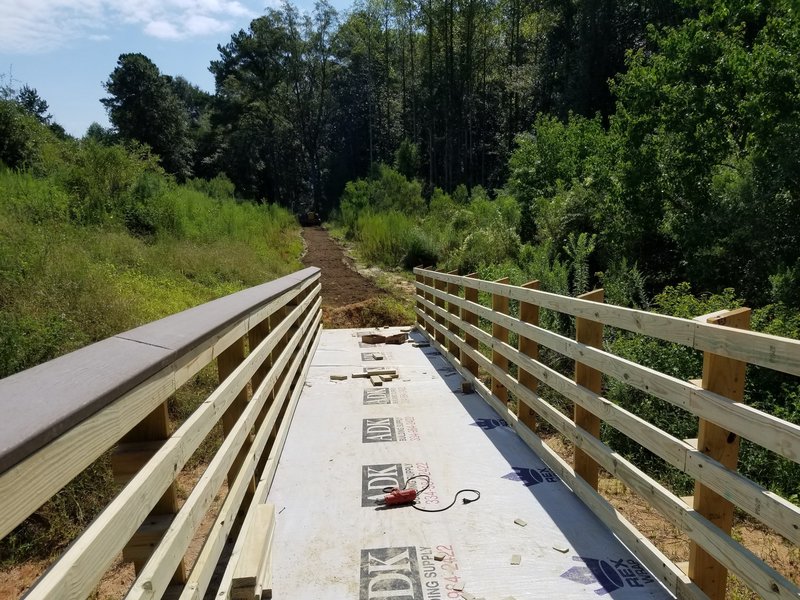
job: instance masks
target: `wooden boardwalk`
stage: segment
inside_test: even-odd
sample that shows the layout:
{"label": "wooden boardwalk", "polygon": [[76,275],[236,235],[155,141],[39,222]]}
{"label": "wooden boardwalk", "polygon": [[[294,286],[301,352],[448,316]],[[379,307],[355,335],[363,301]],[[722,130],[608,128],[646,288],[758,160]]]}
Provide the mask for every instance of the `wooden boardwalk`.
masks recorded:
{"label": "wooden boardwalk", "polygon": [[[274,598],[435,600],[445,598],[580,598],[598,595],[616,598],[667,598],[672,597],[570,490],[552,473],[477,393],[461,393],[461,376],[433,347],[417,348],[410,345],[370,345],[362,343],[355,330],[324,330],[300,399],[268,499],[275,506],[276,524],[272,555]],[[453,507],[443,512],[421,512],[408,506],[386,509],[375,504],[387,487],[402,487],[415,475],[428,475],[431,485],[417,497],[419,508],[442,509],[465,487],[480,491],[479,501],[463,504],[476,495],[464,492]],[[396,368],[400,377],[377,388],[364,378],[331,381],[331,375],[350,374],[375,366]],[[407,485],[423,489],[426,479],[418,477]]]}

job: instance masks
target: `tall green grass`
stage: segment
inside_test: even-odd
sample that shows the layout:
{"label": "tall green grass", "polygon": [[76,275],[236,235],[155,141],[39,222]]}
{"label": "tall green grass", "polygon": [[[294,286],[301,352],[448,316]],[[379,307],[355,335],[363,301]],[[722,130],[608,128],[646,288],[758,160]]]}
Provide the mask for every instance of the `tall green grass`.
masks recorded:
{"label": "tall green grass", "polygon": [[155,203],[169,211],[169,218],[159,217],[151,235],[134,234],[112,213],[103,225],[84,225],[69,218],[69,195],[52,180],[37,180],[28,173],[0,172],[0,341],[0,378],[129,328],[298,269],[301,244],[292,216],[284,209],[212,199],[199,192],[171,185],[164,188]]}
{"label": "tall green grass", "polygon": [[[0,167],[0,377],[4,377],[133,327],[299,269],[302,244],[295,218],[283,208],[238,201],[233,196],[233,185],[223,176],[210,181],[194,180],[181,187],[162,172],[147,151],[140,147],[104,146],[94,142],[59,141],[45,137],[21,171]],[[0,543],[0,564],[16,563],[31,558],[44,558],[68,544],[105,505],[115,492],[107,457],[102,457]],[[174,403],[181,418],[206,396],[214,378],[207,373],[181,391]]]}

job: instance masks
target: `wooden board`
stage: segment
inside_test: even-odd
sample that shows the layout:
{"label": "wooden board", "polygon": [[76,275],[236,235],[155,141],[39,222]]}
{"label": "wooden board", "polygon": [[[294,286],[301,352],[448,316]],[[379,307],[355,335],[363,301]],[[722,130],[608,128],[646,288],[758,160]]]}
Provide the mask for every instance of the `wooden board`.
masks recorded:
{"label": "wooden board", "polygon": [[247,530],[239,534],[244,536],[243,549],[237,560],[231,585],[230,595],[233,600],[253,600],[256,596],[256,589],[272,545],[275,523],[275,506],[270,503],[257,505],[252,519],[248,526]]}
{"label": "wooden board", "polygon": [[[223,504],[185,586],[180,595],[180,600],[199,600],[204,597],[235,521],[245,494],[247,476],[254,472],[254,464],[248,464],[248,468],[253,471],[240,473],[237,483],[230,491]],[[285,416],[279,424],[277,433],[269,455],[266,459],[252,502],[259,502],[266,498],[269,488],[269,483],[280,456],[293,413],[300,396],[303,386],[296,386],[292,389]],[[259,453],[265,449],[267,442],[271,437],[272,425],[278,414],[277,403],[270,410],[270,416],[265,421],[265,425],[257,432],[253,447]],[[301,381],[306,379],[313,355],[319,342],[321,328],[317,320],[316,330],[310,351],[307,354],[300,376]],[[231,577],[234,563],[229,562],[229,572]],[[242,527],[249,523],[246,515]],[[235,549],[232,556],[239,556]],[[276,394],[281,398],[281,390]]]}
{"label": "wooden board", "polygon": [[[689,443],[674,437],[572,381],[568,378],[538,362],[521,355],[511,346],[498,342],[481,329],[462,321],[459,325],[467,332],[472,332],[479,340],[500,352],[523,369],[532,373],[548,386],[595,414],[623,433],[649,449],[673,466],[686,472],[724,496],[733,499],[737,505],[794,543],[800,543],[800,508],[788,501],[762,487],[700,452]],[[523,386],[516,382],[514,392]]]}
{"label": "wooden board", "polygon": [[[535,303],[541,307],[602,322],[603,324],[677,343],[794,375],[800,375],[800,341],[776,336],[701,323],[690,320],[611,305],[598,306],[592,302],[536,290],[526,290],[520,287],[480,280],[473,280],[468,284],[487,293],[504,295],[511,299]],[[437,281],[463,284],[464,278],[432,271],[415,269],[415,273],[419,272]]]}
{"label": "wooden board", "polygon": [[[509,305],[508,298],[501,295],[492,295],[492,312],[499,314],[508,314],[509,310]],[[504,403],[508,403],[508,391],[496,378],[492,378],[491,383],[491,387],[492,393]],[[493,338],[501,342],[507,343],[509,339],[509,330],[498,323],[493,322],[492,327],[492,334]],[[504,371],[508,370],[509,363],[507,356],[492,349],[492,363]],[[496,283],[507,284],[510,280],[506,277],[498,280]]]}
{"label": "wooden board", "polygon": [[[643,497],[677,527],[688,534],[691,539],[699,544],[724,565],[743,579],[749,587],[765,598],[778,598],[793,597],[800,594],[800,588],[781,575],[693,510],[688,509],[680,499],[594,437],[583,433],[573,422],[556,409],[518,384],[510,375],[503,373],[482,355],[462,345],[462,349],[471,353],[474,359],[492,375],[498,378],[578,447],[582,448],[599,464]],[[514,416],[501,406],[501,415]],[[444,345],[437,343],[437,348],[448,354]]]}
{"label": "wooden board", "polygon": [[0,407],[6,416],[0,423],[0,473],[4,472],[34,452],[147,380],[155,374],[198,347],[215,345],[215,337],[235,323],[244,321],[246,327],[248,315],[278,297],[297,293],[302,286],[310,285],[319,278],[319,268],[308,268],[293,274],[208,303],[117,335],[22,372],[0,380]]}
{"label": "wooden board", "polygon": [[[603,324],[579,316],[576,320],[576,339],[577,343],[601,349],[603,340]],[[574,453],[574,468],[577,475],[581,477],[594,489],[598,489],[599,465],[579,448],[575,448]],[[575,383],[597,394],[602,392],[602,373],[580,361],[575,362]],[[574,421],[576,426],[599,439],[601,422],[598,416],[579,404],[574,404]],[[604,298],[604,292],[601,288],[579,296],[579,298],[596,302],[602,302]]]}
{"label": "wooden board", "polygon": [[776,453],[800,464],[800,426],[788,422],[748,406],[733,403],[725,397],[694,385],[586,345],[581,345],[573,340],[538,327],[523,323],[506,315],[496,314],[491,310],[476,303],[460,299],[453,299],[461,308],[493,322],[497,321],[512,331],[535,341],[558,352],[595,368],[623,382],[671,403],[719,425]]}
{"label": "wooden board", "polygon": [[[239,391],[256,371],[264,354],[269,352],[284,332],[278,328],[226,380],[184,423],[158,452],[146,469],[142,470],[83,534],[52,567],[29,593],[28,598],[46,598],[56,589],[67,595],[87,596],[115,557],[173,480],[175,472],[181,468],[200,444]],[[159,561],[159,568],[163,569],[163,590],[167,587],[170,577],[183,552],[172,554],[170,561]],[[288,346],[274,367],[275,377],[289,359],[292,348]],[[320,301],[318,297],[309,311],[319,317]],[[139,578],[145,577],[148,568],[154,561],[150,561]],[[304,312],[297,306],[298,316]]]}

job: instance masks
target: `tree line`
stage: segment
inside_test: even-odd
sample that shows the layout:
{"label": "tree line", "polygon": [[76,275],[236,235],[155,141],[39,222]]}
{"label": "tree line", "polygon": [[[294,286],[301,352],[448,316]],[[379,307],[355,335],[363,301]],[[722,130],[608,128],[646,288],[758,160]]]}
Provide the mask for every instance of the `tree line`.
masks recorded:
{"label": "tree line", "polygon": [[[567,259],[570,238],[592,248],[588,273],[639,270],[653,294],[666,285],[688,280],[699,290],[719,291],[733,283],[748,302],[800,304],[800,205],[797,176],[800,158],[800,19],[790,0],[678,0],[633,2],[617,0],[362,0],[341,15],[323,0],[307,15],[287,2],[252,21],[249,27],[233,34],[209,67],[215,78],[215,93],[207,93],[183,78],[167,75],[142,54],[123,54],[106,83],[110,131],[93,124],[86,136],[105,143],[134,140],[151,146],[164,169],[180,180],[224,174],[235,184],[238,196],[326,214],[338,209],[348,182],[386,177],[380,165],[389,165],[409,181],[419,181],[424,213],[439,192],[456,197],[512,198],[521,214],[504,246],[515,260],[517,246],[551,244],[549,261]],[[452,255],[446,248],[427,243],[428,254]],[[49,118],[29,93],[23,101]]]}
{"label": "tree line", "polygon": [[647,45],[646,28],[676,22],[690,11],[673,2],[621,2],[592,0],[564,3],[553,0],[531,3],[515,0],[362,0],[341,16],[324,0],[309,14],[302,14],[288,2],[253,20],[248,29],[235,33],[210,66],[216,82],[215,94],[206,94],[183,79],[165,75],[143,54],[123,54],[105,86],[110,95],[103,102],[119,135],[147,142],[161,155],[166,168],[179,176],[215,174],[224,170],[245,196],[262,197],[288,205],[311,204],[325,211],[335,204],[346,182],[368,174],[377,163],[393,163],[401,147],[407,153],[406,174],[424,180],[428,193],[438,186],[448,192],[460,184],[494,189],[505,182],[508,160],[518,134],[529,129],[537,113],[610,116],[614,102],[606,82],[623,68],[626,49]]}

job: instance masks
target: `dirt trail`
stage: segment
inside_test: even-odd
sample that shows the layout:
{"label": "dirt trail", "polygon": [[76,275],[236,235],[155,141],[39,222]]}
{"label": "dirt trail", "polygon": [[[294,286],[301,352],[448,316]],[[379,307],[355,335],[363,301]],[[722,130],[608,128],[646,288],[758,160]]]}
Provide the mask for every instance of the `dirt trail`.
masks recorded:
{"label": "dirt trail", "polygon": [[357,272],[338,245],[330,237],[327,231],[320,227],[308,227],[303,229],[303,235],[308,249],[302,260],[305,266],[316,266],[321,268],[321,278],[323,307],[336,308],[356,303],[363,302],[375,297],[384,295],[385,293]]}

